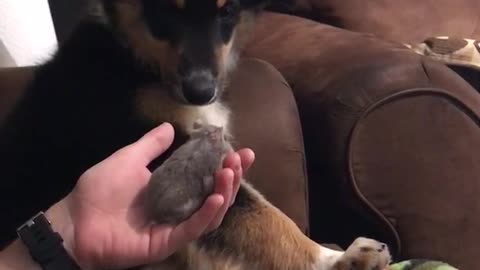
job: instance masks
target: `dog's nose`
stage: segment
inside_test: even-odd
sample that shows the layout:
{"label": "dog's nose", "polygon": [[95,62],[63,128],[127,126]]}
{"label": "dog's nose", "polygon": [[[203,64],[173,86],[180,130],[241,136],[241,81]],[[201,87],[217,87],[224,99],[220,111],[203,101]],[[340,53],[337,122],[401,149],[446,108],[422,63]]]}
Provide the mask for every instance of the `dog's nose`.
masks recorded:
{"label": "dog's nose", "polygon": [[188,103],[195,105],[202,105],[207,104],[212,101],[215,96],[216,92],[216,85],[215,80],[212,74],[208,72],[193,72],[182,80],[182,91],[185,98]]}

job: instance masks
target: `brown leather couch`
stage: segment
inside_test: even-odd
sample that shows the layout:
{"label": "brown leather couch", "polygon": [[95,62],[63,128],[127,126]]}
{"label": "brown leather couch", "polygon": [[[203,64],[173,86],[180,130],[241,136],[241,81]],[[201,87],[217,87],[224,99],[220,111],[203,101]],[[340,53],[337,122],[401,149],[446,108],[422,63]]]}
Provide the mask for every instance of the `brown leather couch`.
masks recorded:
{"label": "brown leather couch", "polygon": [[[270,200],[294,220],[302,230],[320,243],[335,243],[344,249],[358,235],[370,236],[389,243],[396,260],[423,258],[444,260],[462,269],[476,269],[480,229],[480,156],[476,152],[480,145],[480,94],[449,67],[413,53],[403,46],[401,42],[418,42],[428,37],[439,35],[455,35],[480,39],[480,3],[474,0],[400,1],[392,0],[374,1],[348,0],[299,0],[289,5],[277,3],[259,18],[255,34],[232,81],[230,90],[238,143],[256,149],[257,161],[247,176]],[[30,75],[31,67],[0,71],[0,123],[15,103]]]}
{"label": "brown leather couch", "polygon": [[272,64],[280,71],[292,88],[300,114],[307,161],[310,236],[319,242],[333,242],[345,248],[357,235],[367,235],[388,242],[393,250],[395,260],[418,258],[444,260],[462,269],[477,269],[480,246],[480,156],[477,151],[480,146],[480,96],[478,90],[447,66],[412,52],[402,43],[417,43],[434,36],[452,36],[480,40],[480,2],[475,0],[449,1],[384,0],[378,1],[346,0],[297,0],[290,5],[278,2],[259,20],[255,36],[245,55],[261,58]]}

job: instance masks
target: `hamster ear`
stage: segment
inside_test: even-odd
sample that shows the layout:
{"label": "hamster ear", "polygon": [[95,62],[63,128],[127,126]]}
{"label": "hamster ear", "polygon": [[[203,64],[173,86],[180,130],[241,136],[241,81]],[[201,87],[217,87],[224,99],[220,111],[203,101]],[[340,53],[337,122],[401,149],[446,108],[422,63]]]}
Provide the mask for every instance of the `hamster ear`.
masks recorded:
{"label": "hamster ear", "polygon": [[198,121],[195,121],[193,124],[193,129],[196,130],[200,129],[202,128],[202,124]]}

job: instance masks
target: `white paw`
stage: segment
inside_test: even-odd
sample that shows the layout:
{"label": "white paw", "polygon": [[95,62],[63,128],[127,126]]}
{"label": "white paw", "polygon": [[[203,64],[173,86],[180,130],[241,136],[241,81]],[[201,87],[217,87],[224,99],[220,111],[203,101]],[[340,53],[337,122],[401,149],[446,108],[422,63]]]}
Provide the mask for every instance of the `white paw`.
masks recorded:
{"label": "white paw", "polygon": [[337,262],[334,268],[336,270],[384,270],[391,263],[391,257],[388,246],[385,244],[369,238],[359,237],[347,249]]}

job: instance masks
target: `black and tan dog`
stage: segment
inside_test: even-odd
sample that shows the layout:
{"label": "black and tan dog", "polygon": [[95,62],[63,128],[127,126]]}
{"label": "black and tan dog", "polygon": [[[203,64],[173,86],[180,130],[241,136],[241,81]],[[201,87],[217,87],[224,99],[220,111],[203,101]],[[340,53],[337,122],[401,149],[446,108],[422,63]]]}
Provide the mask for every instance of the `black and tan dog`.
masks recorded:
{"label": "black and tan dog", "polygon": [[[70,190],[81,173],[113,152],[136,139],[161,122],[167,121],[175,125],[178,144],[191,132],[195,122],[217,125],[229,130],[229,109],[222,101],[222,94],[230,71],[235,68],[237,56],[248,36],[256,15],[266,4],[264,0],[103,0],[97,4],[91,15],[79,24],[69,39],[62,44],[51,60],[37,68],[24,96],[1,129],[0,138],[2,180],[0,186],[3,194],[13,194],[1,197],[2,229],[1,235],[13,236],[16,227],[33,214],[58,200]],[[266,200],[244,180],[236,200],[218,229],[196,241],[161,264],[146,267],[150,269],[254,269],[381,270],[388,264],[390,256],[386,245],[370,239],[359,238],[344,252],[333,251],[317,244],[305,236],[290,219]]]}

